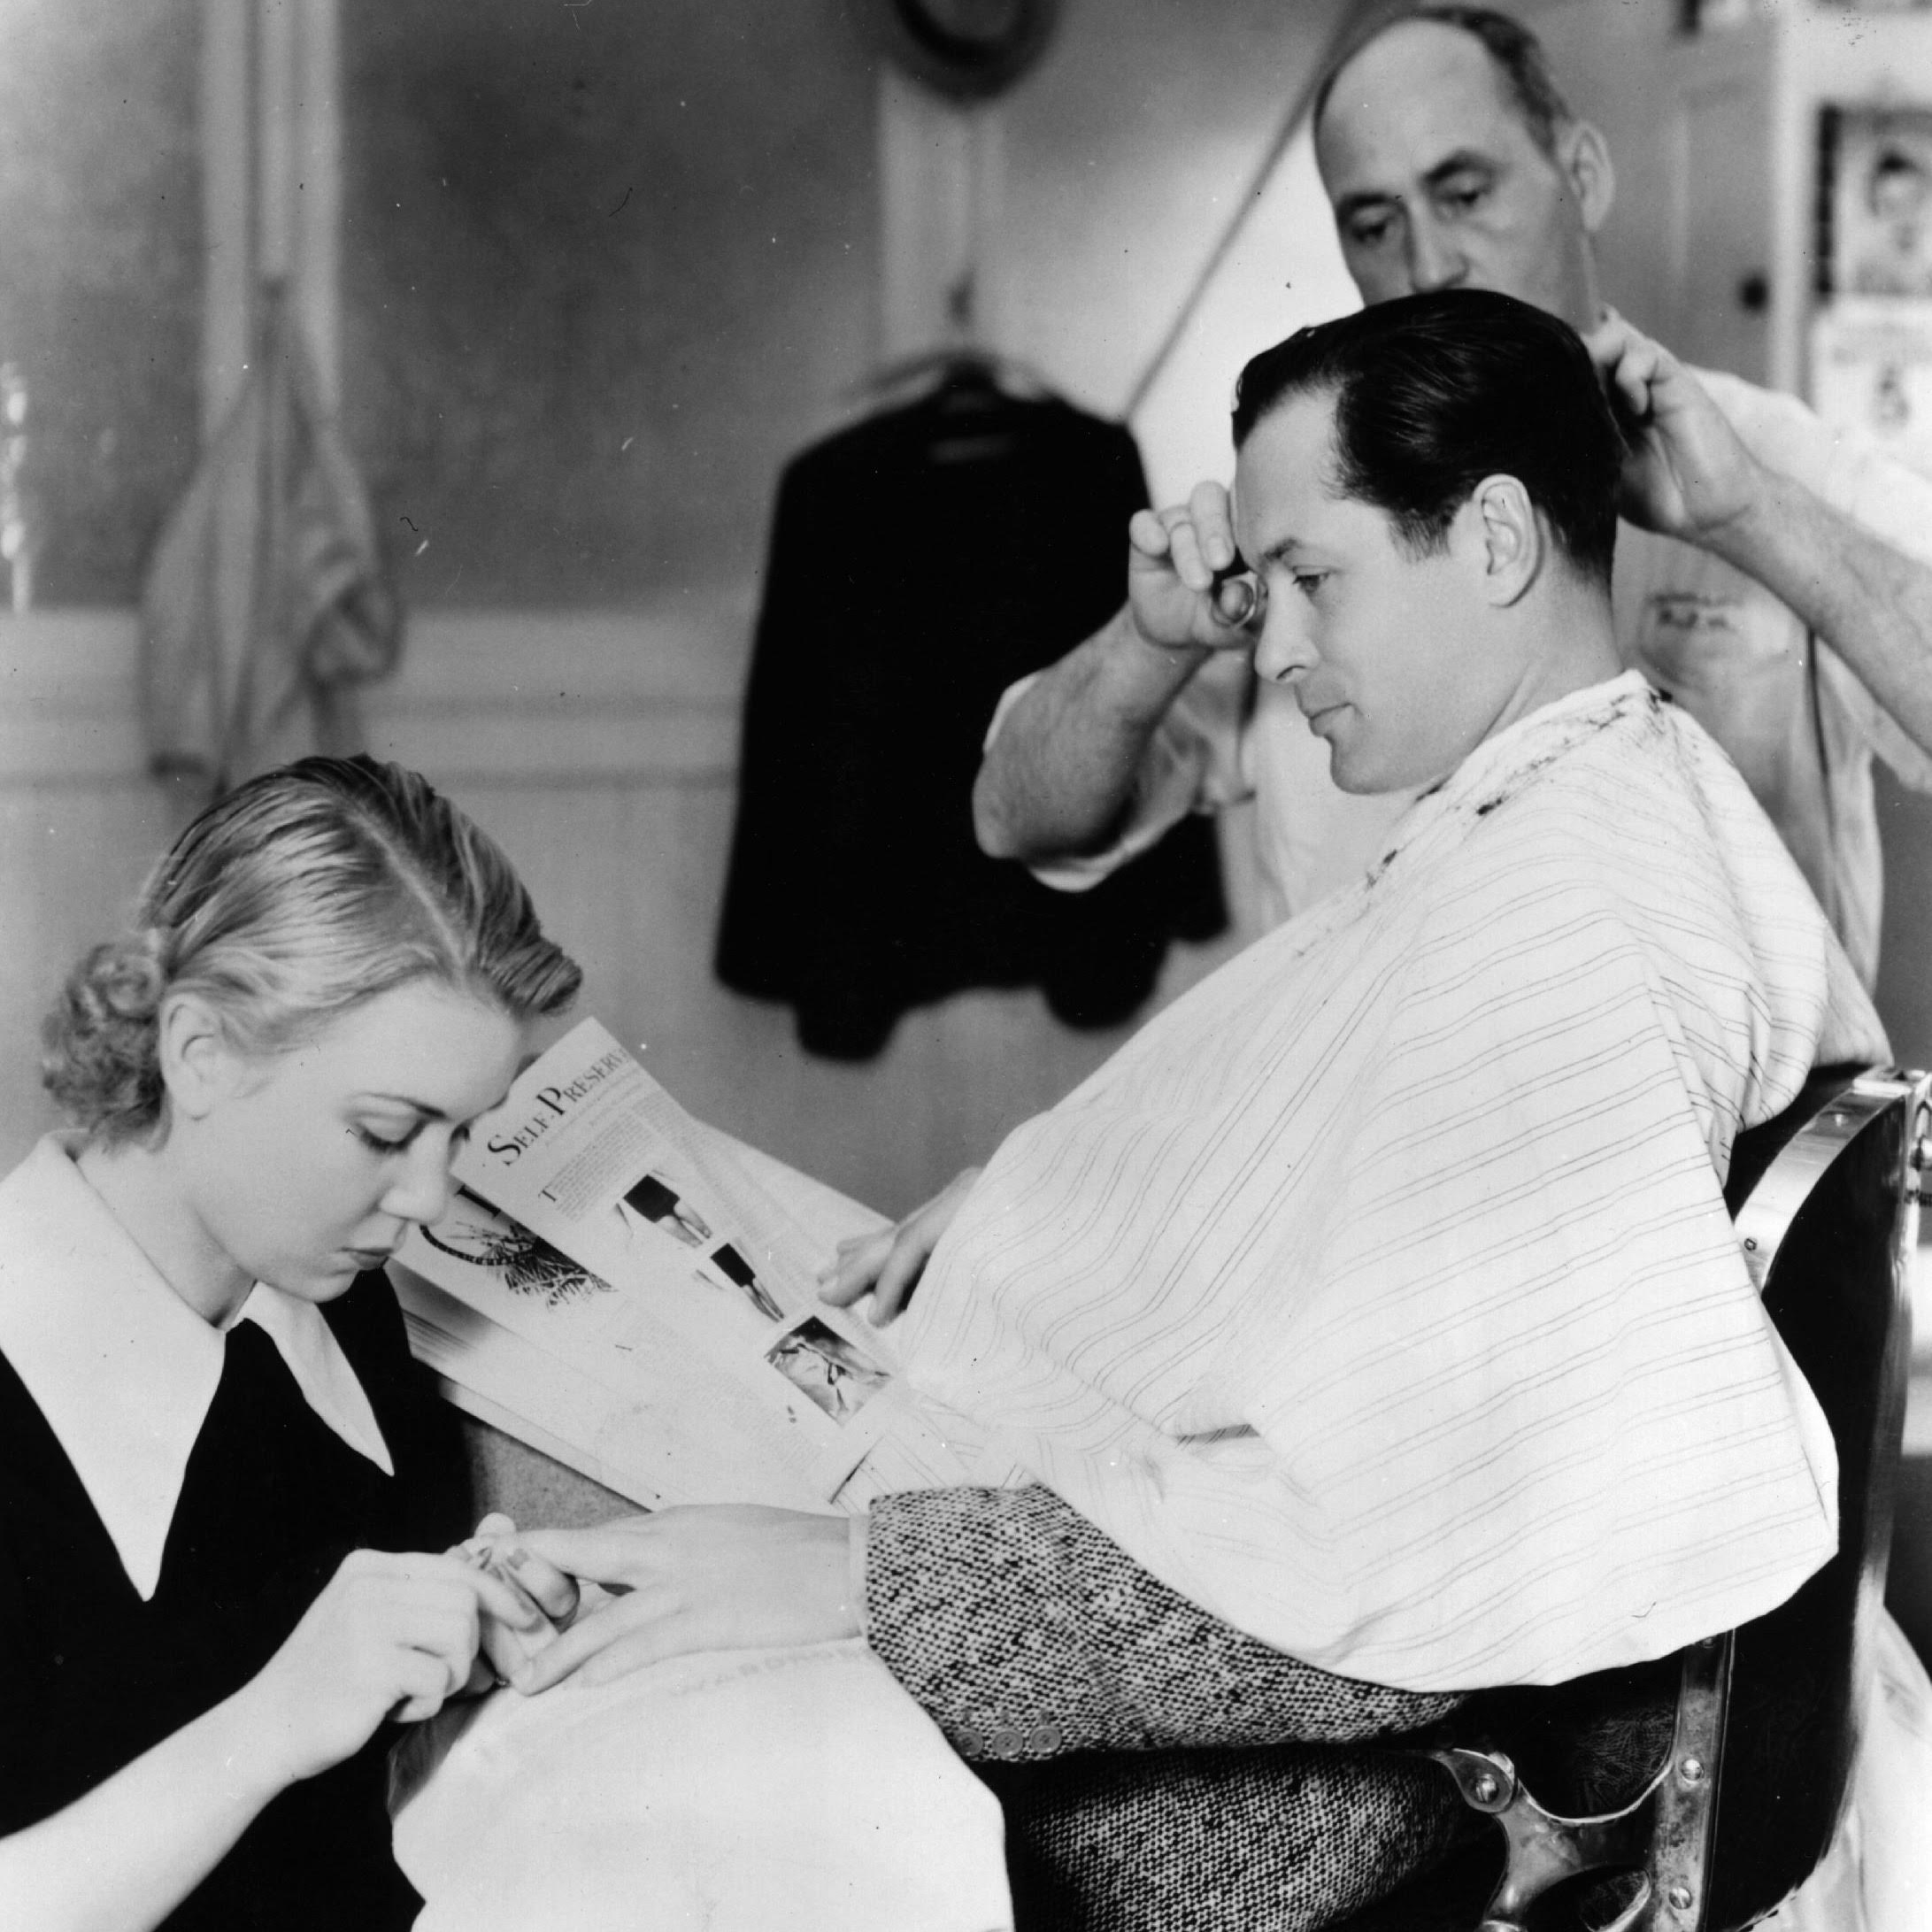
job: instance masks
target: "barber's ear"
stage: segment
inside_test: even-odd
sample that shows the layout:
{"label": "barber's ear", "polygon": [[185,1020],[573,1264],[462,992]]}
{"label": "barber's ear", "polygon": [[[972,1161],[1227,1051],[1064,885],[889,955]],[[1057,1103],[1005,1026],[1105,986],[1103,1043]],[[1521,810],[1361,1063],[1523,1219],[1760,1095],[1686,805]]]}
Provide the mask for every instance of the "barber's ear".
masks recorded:
{"label": "barber's ear", "polygon": [[223,1097],[239,1089],[247,1069],[212,1008],[193,995],[171,993],[165,998],[158,1020],[157,1058],[173,1115],[200,1120]]}
{"label": "barber's ear", "polygon": [[1556,158],[1575,199],[1585,234],[1595,235],[1607,218],[1614,200],[1614,173],[1607,142],[1600,130],[1588,121],[1575,121],[1559,132]]}
{"label": "barber's ear", "polygon": [[1493,607],[1502,608],[1517,603],[1534,581],[1541,566],[1546,539],[1529,494],[1517,477],[1498,473],[1479,482],[1464,508],[1468,553],[1479,580],[1482,597]]}

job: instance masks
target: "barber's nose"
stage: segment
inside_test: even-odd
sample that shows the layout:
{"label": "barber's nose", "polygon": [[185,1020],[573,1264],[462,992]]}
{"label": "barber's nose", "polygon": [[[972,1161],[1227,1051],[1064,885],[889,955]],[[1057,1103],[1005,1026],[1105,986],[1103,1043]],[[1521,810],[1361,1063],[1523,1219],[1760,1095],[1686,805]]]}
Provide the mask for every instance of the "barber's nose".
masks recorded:
{"label": "barber's nose", "polygon": [[446,1212],[457,1186],[451,1169],[452,1149],[445,1139],[428,1131],[419,1135],[410,1149],[403,1168],[381,1202],[383,1211],[402,1220],[422,1225],[434,1225]]}
{"label": "barber's nose", "polygon": [[1290,596],[1271,597],[1255,650],[1253,662],[1258,675],[1273,682],[1286,683],[1314,664],[1316,654],[1312,647],[1303,616],[1294,609]]}
{"label": "barber's nose", "polygon": [[1434,220],[1425,216],[1412,220],[1409,229],[1408,266],[1411,290],[1420,293],[1459,286],[1467,274],[1467,262],[1453,236],[1443,232]]}

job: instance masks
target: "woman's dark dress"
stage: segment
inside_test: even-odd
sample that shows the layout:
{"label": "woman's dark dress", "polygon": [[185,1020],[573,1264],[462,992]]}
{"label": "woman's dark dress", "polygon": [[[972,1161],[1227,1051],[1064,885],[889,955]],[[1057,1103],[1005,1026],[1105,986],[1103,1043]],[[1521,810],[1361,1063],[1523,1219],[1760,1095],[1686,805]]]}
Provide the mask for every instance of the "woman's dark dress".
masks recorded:
{"label": "woman's dark dress", "polygon": [[[229,1331],[221,1379],[188,1465],[154,1598],[142,1602],[65,1453],[8,1361],[0,1355],[0,1832],[19,1828],[57,1810],[240,1686],[270,1657],[350,1549],[440,1550],[467,1533],[455,1423],[408,1354],[401,1314],[386,1279],[372,1274],[324,1311],[335,1336],[366,1392],[397,1471],[393,1478],[348,1446],[310,1409],[271,1339],[250,1320]],[[391,1861],[384,1796],[388,1726],[353,1759],[286,1790],[263,1812],[217,1869],[165,1923],[169,1932],[377,1932],[409,1926],[420,1903]]]}

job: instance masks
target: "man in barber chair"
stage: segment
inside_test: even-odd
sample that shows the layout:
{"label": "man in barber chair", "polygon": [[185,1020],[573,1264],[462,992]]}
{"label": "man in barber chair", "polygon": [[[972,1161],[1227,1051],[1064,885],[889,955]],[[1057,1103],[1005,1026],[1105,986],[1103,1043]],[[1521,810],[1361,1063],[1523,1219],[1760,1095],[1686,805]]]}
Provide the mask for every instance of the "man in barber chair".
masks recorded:
{"label": "man in barber chair", "polygon": [[[1443,287],[1493,289],[1536,304],[1583,331],[1600,367],[1628,391],[1642,426],[1627,464],[1613,608],[1620,658],[1678,699],[1725,748],[1780,832],[1869,986],[1876,976],[1882,872],[1872,770],[1874,751],[1909,785],[1932,783],[1932,486],[1789,397],[1687,367],[1604,306],[1592,244],[1613,204],[1612,161],[1601,133],[1568,110],[1534,35],[1492,9],[1442,4],[1382,22],[1333,69],[1315,99],[1315,150],[1348,268],[1366,303]],[[1008,693],[975,787],[975,820],[987,851],[1031,864],[1048,882],[1079,889],[1145,851],[1180,816],[1252,797],[1261,912],[1273,923],[1358,876],[1406,800],[1337,788],[1290,702],[1248,670],[1244,629],[1220,622],[1193,595],[1234,553],[1225,490],[1205,482],[1184,505],[1135,520],[1126,605],[1109,625],[1037,679]]]}
{"label": "man in barber chair", "polygon": [[537,1691],[594,1658],[593,1676],[684,1651],[864,1636],[1005,1802],[1022,1924],[1231,1931],[1328,1923],[1437,1857],[1459,1828],[1436,1767],[1359,1746],[1434,1720],[1477,1687],[1546,1683],[1659,1657],[1782,1602],[1836,1547],[1829,1430],[1767,1324],[1723,1204],[1734,1135],[1783,1111],[1817,1061],[1882,1057],[1883,1034],[1830,925],[1736,770],[1697,723],[1618,660],[1608,594],[1621,441],[1585,349],[1564,323],[1505,296],[1451,291],[1398,300],[1289,338],[1244,371],[1235,415],[1238,533],[1262,588],[1254,659],[1305,712],[1346,789],[1420,794],[1359,884],[1266,936],[1160,1015],[1083,1086],[896,1231],[846,1253],[830,1295],[904,1320],[912,1386],[1037,1482],[886,1497],[863,1521],[758,1509],[681,1509],[587,1531],[529,1533],[524,1561],[630,1588],[542,1653],[520,1685]]}

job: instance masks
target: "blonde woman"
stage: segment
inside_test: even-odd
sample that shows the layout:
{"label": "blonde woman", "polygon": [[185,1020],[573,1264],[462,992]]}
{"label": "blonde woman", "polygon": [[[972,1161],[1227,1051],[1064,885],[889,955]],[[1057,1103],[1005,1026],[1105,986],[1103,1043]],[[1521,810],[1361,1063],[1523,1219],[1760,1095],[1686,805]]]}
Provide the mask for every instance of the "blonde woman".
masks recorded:
{"label": "blonde woman", "polygon": [[384,1800],[385,1718],[425,1718],[471,1676],[482,1617],[524,1618],[512,1592],[443,1550],[465,1528],[444,1424],[415,1376],[382,1265],[411,1225],[435,1219],[450,1197],[451,1153],[524,1060],[530,1026],[573,998],[580,970],[543,932],[528,897],[498,848],[418,776],[365,759],[309,759],[251,781],[197,819],[155,869],[126,936],[94,949],[74,971],[46,1026],[45,1081],[78,1128],[45,1139],[0,1186],[0,1620],[8,1681],[0,1728],[0,1923],[39,1928],[403,1928],[419,1904],[390,1861]]}

